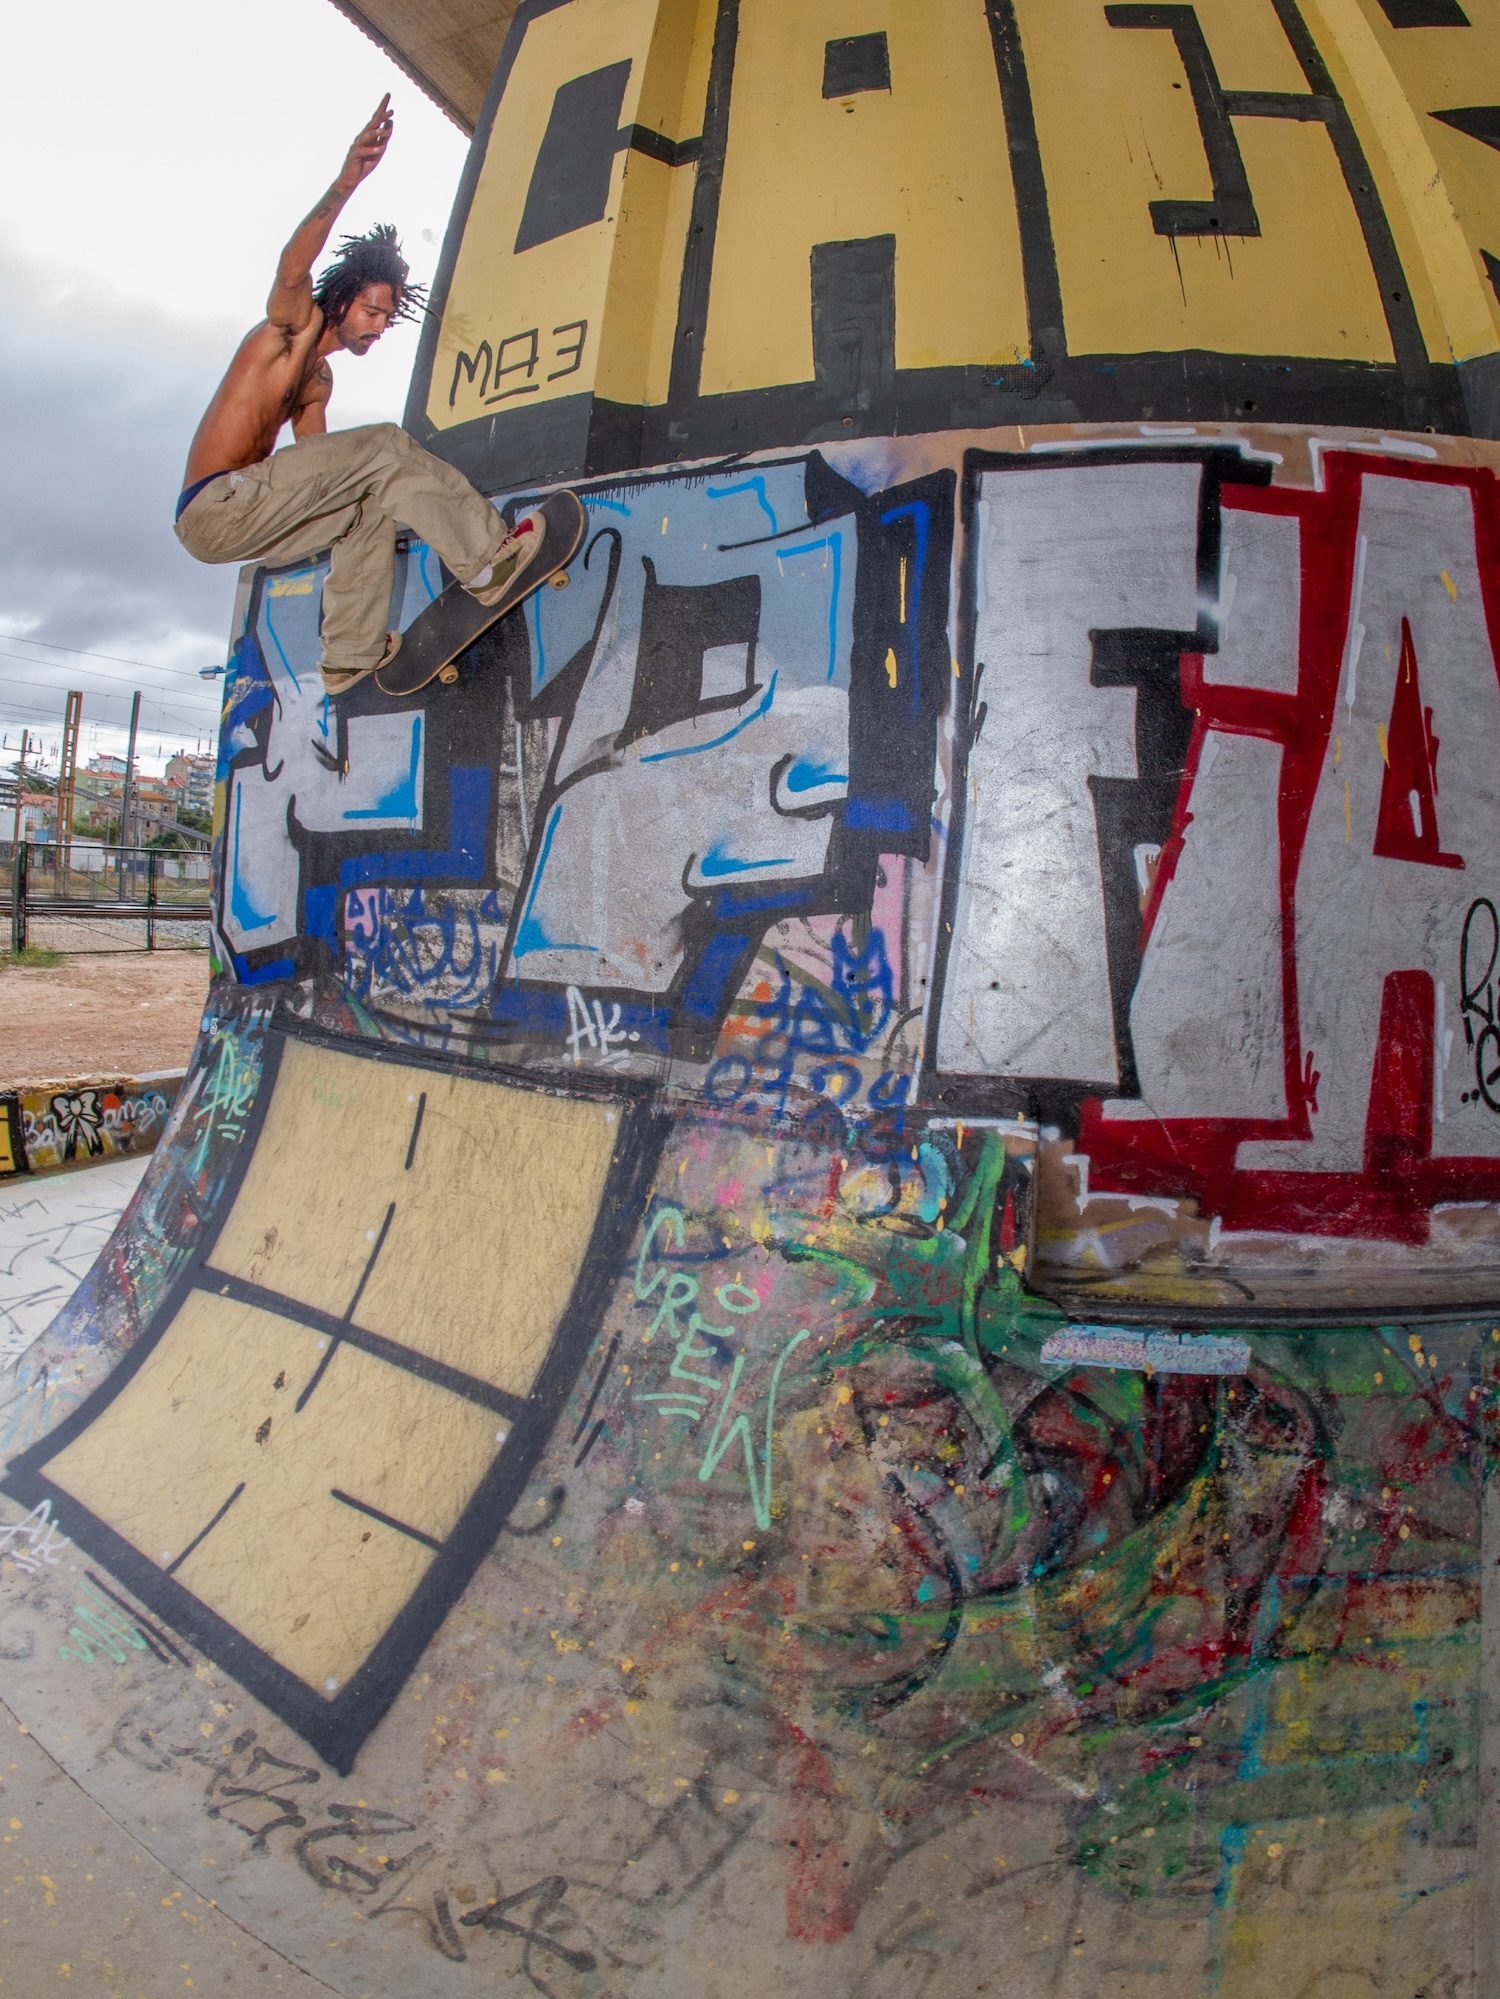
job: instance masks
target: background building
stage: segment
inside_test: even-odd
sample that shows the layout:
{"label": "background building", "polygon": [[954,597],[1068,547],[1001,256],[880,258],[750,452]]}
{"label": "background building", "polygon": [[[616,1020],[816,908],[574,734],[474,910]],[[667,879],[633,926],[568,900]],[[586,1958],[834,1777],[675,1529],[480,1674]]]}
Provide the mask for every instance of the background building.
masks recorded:
{"label": "background building", "polygon": [[179,753],[168,760],[165,771],[166,781],[181,785],[182,809],[207,820],[212,817],[215,763],[212,757]]}

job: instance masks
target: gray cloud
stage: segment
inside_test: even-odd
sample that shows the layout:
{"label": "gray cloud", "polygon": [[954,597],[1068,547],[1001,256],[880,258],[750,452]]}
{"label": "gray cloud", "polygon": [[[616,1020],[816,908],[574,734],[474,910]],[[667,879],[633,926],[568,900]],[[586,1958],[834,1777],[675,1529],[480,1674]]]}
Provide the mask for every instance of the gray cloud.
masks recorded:
{"label": "gray cloud", "polygon": [[34,640],[145,663],[146,671],[0,638],[0,717],[9,729],[60,720],[66,687],[83,687],[86,719],[122,723],[133,686],[145,687],[147,728],[179,739],[209,732],[216,721],[216,685],[196,679],[195,669],[224,659],[235,584],[234,567],[208,568],[187,557],[172,533],[172,513],[189,439],[241,330],[189,322],[113,296],[106,287],[0,257],[0,628]]}

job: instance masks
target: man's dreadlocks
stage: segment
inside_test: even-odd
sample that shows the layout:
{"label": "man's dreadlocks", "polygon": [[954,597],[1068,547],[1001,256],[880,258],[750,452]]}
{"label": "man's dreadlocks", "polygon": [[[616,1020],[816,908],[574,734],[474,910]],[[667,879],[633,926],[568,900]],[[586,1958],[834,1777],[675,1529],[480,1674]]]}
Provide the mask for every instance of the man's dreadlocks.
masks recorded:
{"label": "man's dreadlocks", "polygon": [[366,285],[389,285],[394,301],[393,322],[417,317],[426,307],[426,287],[409,282],[409,267],[403,256],[394,225],[376,225],[365,236],[343,236],[334,260],[320,273],[313,294],[328,326],[338,326]]}

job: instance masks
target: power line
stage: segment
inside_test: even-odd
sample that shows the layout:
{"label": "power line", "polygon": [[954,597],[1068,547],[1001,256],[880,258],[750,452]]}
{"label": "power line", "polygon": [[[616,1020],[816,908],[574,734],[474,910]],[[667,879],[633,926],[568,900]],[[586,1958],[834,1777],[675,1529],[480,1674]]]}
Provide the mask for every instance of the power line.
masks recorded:
{"label": "power line", "polygon": [[[184,720],[184,716],[188,716],[188,711],[183,708],[168,708],[165,702],[153,701],[152,706],[159,716],[175,716],[180,720]],[[194,728],[201,728],[204,723],[204,716],[216,716],[216,710],[205,710],[191,717]],[[54,714],[55,710],[48,708],[32,708],[27,714]],[[0,695],[0,708],[14,708],[15,704]],[[92,700],[116,700],[116,696],[101,696],[96,692],[92,692]],[[105,728],[114,728],[114,724],[106,718],[95,717],[96,722],[104,722]],[[37,682],[20,682],[20,686],[35,687]],[[124,696],[120,696],[120,700],[124,700]]]}
{"label": "power line", "polygon": [[[46,688],[46,683],[7,681],[0,689],[0,709],[51,719],[55,719],[56,711],[50,708],[42,709],[11,701],[5,691],[11,684]],[[162,701],[152,701],[158,715],[172,714],[180,722],[184,719],[185,711],[169,708]],[[91,697],[96,700],[125,699],[124,695],[104,695],[95,690]],[[201,729],[204,719],[203,711],[190,716],[193,727]],[[211,709],[208,713],[216,718],[218,709]],[[104,726],[117,726],[106,722]]]}
{"label": "power line", "polygon": [[[75,667],[67,668],[66,677],[41,681],[25,676],[14,676],[6,672],[0,675],[0,690],[9,685],[21,685],[65,689],[79,678],[106,679],[106,688],[98,690],[102,698],[112,698],[118,691],[133,692],[135,687],[143,684],[140,679],[132,680],[101,675],[96,669]],[[177,699],[190,691],[186,689],[174,689],[158,683],[146,683],[155,698]],[[0,649],[0,657],[13,658],[20,664],[43,665],[47,662],[20,659],[17,655],[6,655]],[[203,683],[203,693],[209,692],[208,683]]]}
{"label": "power line", "polygon": [[[102,699],[123,698],[134,689],[112,676],[104,676],[95,669],[71,668],[70,673],[75,677],[106,678],[110,684],[107,690],[96,690],[96,697]],[[0,688],[11,685],[21,685],[45,688],[65,688],[66,684],[63,680],[42,682],[6,674],[0,681]],[[183,690],[176,690],[148,683],[153,696],[160,699],[170,699]],[[24,659],[21,655],[7,654],[0,647],[0,657],[15,658],[19,663],[40,664],[46,663]],[[209,695],[206,684],[203,693]]]}
{"label": "power line", "polygon": [[145,673],[166,673],[178,677],[196,677],[196,670],[167,668],[87,649],[74,648],[13,633],[0,633],[0,638],[9,643],[44,647],[51,650],[65,652],[79,656],[101,659],[128,666]]}

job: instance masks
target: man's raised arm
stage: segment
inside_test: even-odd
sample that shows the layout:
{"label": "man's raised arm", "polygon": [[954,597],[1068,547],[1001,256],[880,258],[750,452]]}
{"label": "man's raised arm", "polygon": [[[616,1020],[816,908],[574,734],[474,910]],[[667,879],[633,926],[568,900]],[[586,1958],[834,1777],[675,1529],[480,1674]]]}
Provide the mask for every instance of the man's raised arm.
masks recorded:
{"label": "man's raised arm", "polygon": [[351,194],[380,162],[391,136],[393,119],[387,94],[349,149],[344,166],[323,198],[298,227],[282,253],[267,307],[267,319],[271,325],[288,336],[300,333],[309,325],[313,309],[312,265],[325,246],[334,222]]}

